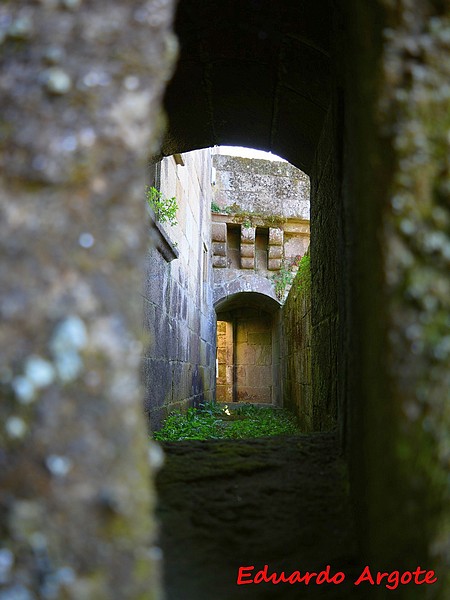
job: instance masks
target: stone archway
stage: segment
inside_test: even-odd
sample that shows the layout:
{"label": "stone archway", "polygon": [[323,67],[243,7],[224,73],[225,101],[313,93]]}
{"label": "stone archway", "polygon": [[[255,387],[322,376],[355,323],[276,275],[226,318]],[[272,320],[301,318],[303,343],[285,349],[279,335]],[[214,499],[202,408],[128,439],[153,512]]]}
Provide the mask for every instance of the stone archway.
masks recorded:
{"label": "stone archway", "polygon": [[223,297],[216,302],[215,307],[217,318],[217,364],[216,399],[221,402],[247,402],[280,405],[282,401],[280,386],[280,305],[277,300],[257,292],[239,292],[228,296]]}
{"label": "stone archway", "polygon": [[[448,554],[448,495],[446,484],[448,473],[448,201],[448,8],[438,0],[393,3],[264,1],[197,2],[181,0],[178,20],[183,68],[166,100],[171,130],[163,148],[166,154],[220,142],[242,143],[273,150],[312,175],[313,219],[323,233],[312,243],[313,289],[318,310],[313,318],[317,344],[315,375],[322,383],[323,400],[339,403],[341,435],[350,459],[351,489],[358,510],[360,539],[368,555],[388,563],[402,557],[431,562],[431,548],[443,573]],[[175,43],[171,33],[172,3],[156,0],[100,3],[38,3],[27,0],[2,6],[1,30],[2,50],[1,233],[2,347],[5,356],[2,380],[1,524],[9,542],[2,555],[9,591],[40,597],[45,582],[67,586],[69,597],[139,598],[146,594],[157,597],[157,551],[147,552],[154,528],[148,487],[147,442],[140,417],[138,312],[129,295],[141,285],[137,256],[147,245],[141,192],[147,155],[156,153],[162,91],[173,63]],[[72,316],[81,327],[69,330],[71,372],[61,370],[56,341]],[[328,377],[330,363],[339,377]]]}

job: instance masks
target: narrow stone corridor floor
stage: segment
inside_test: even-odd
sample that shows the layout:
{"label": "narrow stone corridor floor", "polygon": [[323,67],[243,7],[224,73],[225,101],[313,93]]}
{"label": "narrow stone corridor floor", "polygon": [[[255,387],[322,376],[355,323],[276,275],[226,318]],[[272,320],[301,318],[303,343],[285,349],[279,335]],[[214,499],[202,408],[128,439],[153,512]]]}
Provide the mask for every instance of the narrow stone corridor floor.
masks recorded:
{"label": "narrow stone corridor floor", "polygon": [[[167,600],[252,600],[304,598],[356,599],[367,597],[368,589],[364,584],[357,587],[353,584],[362,570],[358,562],[350,508],[345,464],[339,456],[334,434],[312,434],[299,436],[244,440],[167,442],[162,444],[166,455],[166,463],[157,480],[159,498],[160,542],[165,557],[164,579]],[[267,564],[269,573],[317,572],[330,565],[330,576],[341,570],[346,577],[342,584],[324,583],[319,586],[313,578],[310,583],[268,583],[237,585],[238,567],[256,566],[253,571],[245,571],[245,575],[253,575]]]}

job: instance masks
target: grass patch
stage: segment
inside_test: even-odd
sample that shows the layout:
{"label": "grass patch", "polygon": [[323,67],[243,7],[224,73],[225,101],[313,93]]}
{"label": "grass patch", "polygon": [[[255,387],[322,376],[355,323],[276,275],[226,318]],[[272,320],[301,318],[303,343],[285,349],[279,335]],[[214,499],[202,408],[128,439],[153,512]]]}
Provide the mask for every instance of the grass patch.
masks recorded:
{"label": "grass patch", "polygon": [[158,431],[153,433],[153,438],[162,441],[199,440],[216,439],[236,439],[262,437],[281,435],[292,435],[300,432],[294,416],[286,410],[248,405],[229,410],[227,406],[218,405],[213,403],[208,403],[196,408],[190,408],[185,412],[176,411],[170,414],[165,420],[162,428]]}

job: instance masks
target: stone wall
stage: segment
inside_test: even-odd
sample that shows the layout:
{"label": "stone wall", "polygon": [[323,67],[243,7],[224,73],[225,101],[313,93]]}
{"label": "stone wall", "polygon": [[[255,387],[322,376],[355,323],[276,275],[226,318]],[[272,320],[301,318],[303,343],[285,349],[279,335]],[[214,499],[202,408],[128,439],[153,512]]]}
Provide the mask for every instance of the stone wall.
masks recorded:
{"label": "stone wall", "polygon": [[[254,290],[276,298],[274,282],[274,274],[306,252],[309,246],[309,177],[286,162],[244,158],[215,154],[213,158],[215,182],[213,196],[215,206],[213,214],[213,258],[215,286],[215,302],[226,295],[242,291]],[[277,299],[284,301],[288,291]]]}
{"label": "stone wall", "polygon": [[233,362],[234,356],[232,323],[225,320],[218,320],[217,325],[217,366],[216,389],[216,401],[219,402],[229,403],[234,401],[233,386],[234,377],[233,368]]}
{"label": "stone wall", "polygon": [[216,154],[213,158],[213,165],[215,169],[215,182],[214,201],[222,208],[232,206],[243,211],[266,216],[301,219],[309,220],[309,179],[307,175],[292,165],[286,162],[228,156]]}
{"label": "stone wall", "polygon": [[[311,246],[310,250],[311,272],[312,306],[311,310],[312,344],[311,350],[314,409],[313,421],[315,429],[329,429],[336,425],[338,417],[338,386],[343,382],[338,377],[339,362],[343,355],[340,351],[341,344],[343,311],[339,303],[339,294],[343,285],[342,270],[343,257],[339,244],[342,239],[340,223],[341,219],[338,172],[335,106],[328,112],[320,139],[316,159],[311,176],[311,192],[312,196],[311,211]],[[343,419],[343,411],[339,415]]]}
{"label": "stone wall", "polygon": [[[364,552],[384,564],[401,568],[409,564],[433,565],[440,577],[430,592],[434,598],[448,598],[450,586],[450,528],[448,475],[450,407],[449,335],[450,293],[449,266],[450,247],[449,172],[449,44],[449,4],[424,0],[413,5],[407,2],[367,4],[364,10],[355,10],[356,2],[344,1],[344,19],[354,16],[353,27],[337,42],[352,68],[344,70],[346,115],[342,137],[346,140],[342,184],[343,208],[347,223],[344,248],[346,259],[347,346],[352,349],[349,368],[342,374],[346,379],[346,396],[350,399],[345,426],[352,488]],[[404,591],[403,598],[423,598],[422,589]],[[370,38],[364,32],[378,24]]]}
{"label": "stone wall", "polygon": [[311,290],[309,284],[300,285],[300,277],[298,273],[294,280],[286,301],[282,308],[281,362],[282,368],[282,383],[283,405],[297,415],[301,429],[305,432],[315,431],[317,419],[314,411],[312,387],[311,366],[311,339],[312,335],[311,318]]}
{"label": "stone wall", "polygon": [[269,314],[254,309],[247,309],[239,312],[236,324],[236,334],[237,402],[272,403],[273,380],[272,357],[272,322]]}
{"label": "stone wall", "polygon": [[178,208],[176,225],[162,224],[168,246],[172,248],[171,255],[164,256],[160,248],[151,248],[148,253],[147,265],[147,281],[145,291],[145,328],[151,338],[145,350],[143,365],[146,388],[145,406],[152,428],[158,428],[166,414],[176,408],[184,408],[213,399],[215,383],[215,313],[213,309],[210,206],[211,200],[211,175],[210,150],[190,152],[180,157],[168,157],[161,162],[159,187],[164,197],[176,197]]}
{"label": "stone wall", "polygon": [[148,244],[144,192],[147,156],[157,150],[156,140],[162,121],[160,110],[161,96],[175,58],[176,42],[171,31],[172,2],[42,2],[26,1],[0,5],[1,80],[0,203],[0,343],[3,361],[0,371],[0,464],[1,598],[133,599],[161,597],[157,574],[161,551],[155,546],[154,497],[149,458],[154,468],[161,460],[161,452],[148,443],[138,374],[142,350],[142,286],[144,257]]}
{"label": "stone wall", "polygon": [[221,321],[221,326],[218,337],[218,365],[217,400],[223,402],[228,401],[263,403],[271,403],[275,401],[274,378],[274,349],[273,334],[278,332],[273,328],[272,316],[263,310],[247,307],[242,307],[237,310],[229,313],[220,313],[218,317]]}

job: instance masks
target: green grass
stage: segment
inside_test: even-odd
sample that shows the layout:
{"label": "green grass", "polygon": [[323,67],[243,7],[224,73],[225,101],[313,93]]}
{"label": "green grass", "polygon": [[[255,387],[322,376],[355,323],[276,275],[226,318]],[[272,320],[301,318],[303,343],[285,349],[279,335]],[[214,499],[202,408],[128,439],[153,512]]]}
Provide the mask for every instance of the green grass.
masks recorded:
{"label": "green grass", "polygon": [[229,411],[231,418],[225,411],[225,407],[211,403],[207,403],[198,408],[190,408],[184,413],[179,411],[171,413],[164,422],[163,427],[153,434],[154,439],[164,441],[198,440],[215,439],[236,439],[262,437],[280,435],[290,435],[300,433],[295,418],[286,410],[267,407],[261,407],[250,405],[246,405]]}

